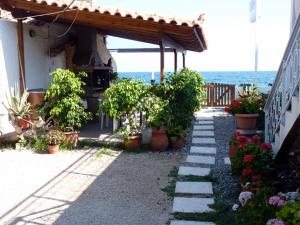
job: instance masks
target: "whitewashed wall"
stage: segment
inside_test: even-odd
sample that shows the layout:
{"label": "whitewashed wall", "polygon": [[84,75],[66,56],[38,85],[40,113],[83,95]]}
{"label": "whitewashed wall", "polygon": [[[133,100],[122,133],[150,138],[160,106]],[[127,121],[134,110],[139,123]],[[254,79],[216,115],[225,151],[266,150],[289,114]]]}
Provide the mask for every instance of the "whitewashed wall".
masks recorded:
{"label": "whitewashed wall", "polygon": [[295,25],[296,21],[300,11],[300,0],[291,0],[291,13],[290,28],[290,33],[292,33],[294,25]]}
{"label": "whitewashed wall", "polygon": [[[26,24],[24,24],[24,38],[25,60],[26,89],[46,89],[50,80],[49,73],[57,68],[65,68],[65,54],[63,52],[55,57],[51,58],[47,54],[49,47],[59,43],[65,38],[55,38],[55,36],[62,33],[67,29],[62,26],[51,26],[50,31],[47,24],[42,26],[37,26]],[[0,103],[0,130],[4,133],[12,131],[12,128],[8,122],[7,112],[5,108],[3,107],[2,102],[6,102],[5,92],[6,94],[15,85],[19,85],[19,74],[18,51],[17,26],[15,22],[0,20]],[[37,35],[33,38],[29,36],[29,31],[30,29],[34,30]]]}

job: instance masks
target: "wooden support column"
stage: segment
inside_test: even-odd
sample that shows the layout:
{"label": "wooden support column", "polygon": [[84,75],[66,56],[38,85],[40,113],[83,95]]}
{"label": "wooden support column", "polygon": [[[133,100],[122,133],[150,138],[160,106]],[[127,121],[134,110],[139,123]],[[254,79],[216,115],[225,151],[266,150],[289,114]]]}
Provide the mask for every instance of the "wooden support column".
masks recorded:
{"label": "wooden support column", "polygon": [[19,87],[20,95],[22,95],[23,94],[25,89],[26,89],[25,80],[25,68],[24,49],[24,45],[23,26],[23,22],[20,18],[17,22],[17,26],[18,44],[18,49],[19,67]]}
{"label": "wooden support column", "polygon": [[161,40],[160,45],[160,82],[162,83],[164,80],[164,55],[165,51],[164,50],[164,46]]}
{"label": "wooden support column", "polygon": [[70,70],[71,71],[73,71],[73,67],[72,56],[73,55],[72,52],[72,46],[69,44],[65,44],[65,52],[66,64],[66,68]]}
{"label": "wooden support column", "polygon": [[178,50],[174,49],[174,73],[178,72],[177,71],[177,62],[178,64],[177,59],[177,51]]}
{"label": "wooden support column", "polygon": [[186,63],[185,60],[186,62],[185,57],[185,53],[182,53],[183,64],[183,68],[186,68]]}

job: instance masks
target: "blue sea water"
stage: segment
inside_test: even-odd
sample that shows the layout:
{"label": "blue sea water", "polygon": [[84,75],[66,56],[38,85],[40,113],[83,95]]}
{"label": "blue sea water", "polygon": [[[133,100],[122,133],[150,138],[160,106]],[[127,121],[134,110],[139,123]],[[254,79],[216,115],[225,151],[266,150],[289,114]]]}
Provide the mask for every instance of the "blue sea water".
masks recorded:
{"label": "blue sea water", "polygon": [[[234,84],[238,86],[242,84],[254,84],[260,89],[264,90],[268,90],[275,79],[276,75],[276,71],[260,71],[256,72],[252,71],[239,71],[213,72],[211,71],[207,72],[203,71],[205,72],[200,72],[203,76],[206,83],[219,83]],[[128,77],[136,79],[141,79],[148,83],[151,81],[152,72],[119,72],[119,77],[123,78]],[[156,82],[159,82],[160,77],[159,72],[155,72],[154,74]]]}

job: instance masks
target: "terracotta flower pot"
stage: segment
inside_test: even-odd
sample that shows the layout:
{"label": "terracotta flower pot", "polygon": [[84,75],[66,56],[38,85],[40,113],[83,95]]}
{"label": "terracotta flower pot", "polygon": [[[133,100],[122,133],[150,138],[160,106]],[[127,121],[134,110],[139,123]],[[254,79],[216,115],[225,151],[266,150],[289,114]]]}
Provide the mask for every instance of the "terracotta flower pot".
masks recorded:
{"label": "terracotta flower pot", "polygon": [[71,132],[64,132],[66,138],[66,142],[73,146],[74,147],[78,146],[77,145],[77,144],[79,137],[80,132],[78,131],[75,131]]}
{"label": "terracotta flower pot", "polygon": [[125,140],[124,139],[124,144],[125,148],[130,150],[139,149],[141,144],[140,145],[140,140],[139,136],[135,135],[133,136],[129,136],[129,138]]}
{"label": "terracotta flower pot", "polygon": [[235,114],[236,119],[237,123],[237,128],[242,129],[248,130],[252,130],[256,129],[256,122],[259,115],[260,114]]}
{"label": "terracotta flower pot", "polygon": [[59,148],[59,145],[49,145],[48,147],[48,151],[50,154],[54,154],[58,152]]}
{"label": "terracotta flower pot", "polygon": [[151,146],[152,150],[157,151],[164,151],[168,147],[169,143],[165,128],[164,126],[161,126],[159,129],[155,128],[152,129],[152,131]]}
{"label": "terracotta flower pot", "polygon": [[186,139],[181,138],[177,138],[176,141],[171,143],[171,147],[176,150],[180,149],[184,146],[185,140]]}
{"label": "terracotta flower pot", "polygon": [[28,115],[27,117],[20,119],[19,119],[16,121],[17,125],[23,129],[29,129],[31,126],[32,125],[28,122],[26,121],[31,121],[31,119]]}

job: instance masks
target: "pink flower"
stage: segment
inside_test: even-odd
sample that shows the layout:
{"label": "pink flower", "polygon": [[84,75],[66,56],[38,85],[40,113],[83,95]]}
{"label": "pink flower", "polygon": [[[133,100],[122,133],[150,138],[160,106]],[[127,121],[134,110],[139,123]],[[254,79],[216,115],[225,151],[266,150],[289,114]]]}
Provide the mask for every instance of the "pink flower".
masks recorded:
{"label": "pink flower", "polygon": [[267,225],[285,225],[283,221],[278,219],[271,219],[267,221]]}
{"label": "pink flower", "polygon": [[280,200],[281,200],[279,196],[273,196],[269,198],[269,204],[272,205],[277,206]]}
{"label": "pink flower", "polygon": [[262,143],[260,146],[261,150],[264,151],[268,151],[272,149],[272,145],[268,143]]}
{"label": "pink flower", "polygon": [[243,168],[242,175],[245,177],[249,176],[252,172],[253,171],[249,168],[245,168],[244,170]]}
{"label": "pink flower", "polygon": [[245,155],[243,160],[244,160],[245,163],[249,163],[249,164],[253,162],[253,156],[249,154],[247,155]]}
{"label": "pink flower", "polygon": [[259,135],[255,135],[252,137],[252,141],[257,144],[259,144],[261,141],[261,137]]}
{"label": "pink flower", "polygon": [[280,199],[277,204],[277,206],[281,207],[285,205],[285,201],[281,199]]}

